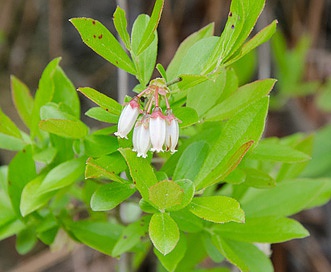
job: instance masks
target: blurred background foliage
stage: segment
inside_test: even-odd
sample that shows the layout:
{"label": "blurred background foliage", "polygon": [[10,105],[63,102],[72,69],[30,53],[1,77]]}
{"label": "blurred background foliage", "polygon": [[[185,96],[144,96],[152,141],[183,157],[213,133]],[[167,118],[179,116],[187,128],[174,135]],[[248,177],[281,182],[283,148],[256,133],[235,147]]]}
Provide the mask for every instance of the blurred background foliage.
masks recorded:
{"label": "blurred background foliage", "polygon": [[[329,124],[331,120],[331,0],[267,0],[266,7],[259,20],[253,34],[276,18],[279,22],[278,32],[271,41],[233,65],[238,76],[240,85],[253,80],[269,77],[277,78],[278,82],[272,94],[271,105],[265,136],[284,136],[297,132],[316,133],[312,160],[302,175],[308,177],[331,177],[331,128]],[[49,61],[55,57],[62,56],[61,66],[76,86],[90,86],[116,99],[118,95],[118,84],[120,76],[114,66],[106,62],[82,43],[80,37],[68,20],[73,17],[89,17],[97,19],[113,31],[112,16],[117,4],[127,11],[129,25],[141,12],[150,14],[154,0],[100,0],[96,1],[82,0],[0,0],[0,106],[16,123],[21,124],[10,99],[10,75],[13,74],[27,84],[32,90],[36,90],[40,74]],[[330,203],[326,206],[303,212],[296,216],[311,232],[311,237],[272,246],[275,271],[331,271],[331,208]],[[190,34],[211,22],[215,22],[215,33],[219,36],[226,21],[231,0],[167,0],[159,28],[159,63],[167,66],[181,41]],[[16,253],[13,238],[0,242],[0,271],[111,271],[118,261],[85,247],[76,247],[74,251],[56,251],[52,253],[42,245],[37,246],[28,256],[20,256]],[[5,164],[12,158],[13,153],[1,151],[0,156],[0,165]],[[83,114],[92,104],[81,97]],[[101,125],[82,115],[83,120],[91,126]],[[135,79],[129,77],[129,90],[136,84]]]}

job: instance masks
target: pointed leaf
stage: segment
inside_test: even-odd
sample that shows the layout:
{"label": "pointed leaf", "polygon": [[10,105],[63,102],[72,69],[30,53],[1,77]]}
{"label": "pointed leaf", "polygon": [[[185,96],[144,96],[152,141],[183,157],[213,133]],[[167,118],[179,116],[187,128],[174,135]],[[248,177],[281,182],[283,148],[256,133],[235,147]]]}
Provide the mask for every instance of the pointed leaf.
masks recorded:
{"label": "pointed leaf", "polygon": [[266,79],[262,80],[259,80],[252,83],[247,84],[241,87],[235,92],[230,96],[219,104],[214,107],[210,110],[204,115],[204,119],[213,121],[222,120],[228,119],[232,117],[239,111],[249,106],[262,98],[267,96],[272,89],[276,81],[277,80],[271,79]]}
{"label": "pointed leaf", "polygon": [[112,251],[112,256],[116,257],[128,251],[134,247],[139,243],[141,243],[142,239],[146,236],[148,229],[150,218],[150,216],[144,216],[144,217],[137,221],[125,227],[119,239],[116,243]]}
{"label": "pointed leaf", "polygon": [[8,168],[8,191],[14,210],[20,215],[19,209],[21,200],[21,196],[24,186],[31,180],[36,177],[36,167],[33,158],[32,146],[26,146],[22,151],[18,152],[15,156],[11,161]]}
{"label": "pointed leaf", "polygon": [[159,251],[155,248],[154,247],[154,252],[157,257],[161,263],[167,270],[168,271],[175,271],[178,264],[183,258],[185,254],[187,248],[187,244],[185,236],[182,235],[179,240],[174,250],[168,254],[164,255]]}
{"label": "pointed leaf", "polygon": [[274,270],[271,262],[268,257],[255,246],[255,245],[223,238],[215,234],[212,238],[215,245],[219,250],[222,254],[224,256],[232,263],[238,267],[241,271],[246,272],[252,271],[261,272],[273,272]]}
{"label": "pointed leaf", "polygon": [[108,112],[104,109],[100,107],[91,107],[86,113],[85,111],[85,115],[89,117],[102,122],[114,124],[118,122],[119,118],[119,116]]}
{"label": "pointed leaf", "polygon": [[288,216],[296,213],[302,210],[323,204],[329,200],[331,196],[331,179],[299,179],[293,180],[283,181],[273,188],[265,190],[250,189],[245,195],[241,202],[247,217],[274,216]]}
{"label": "pointed leaf", "polygon": [[147,15],[141,13],[135,21],[132,28],[131,40],[132,46],[132,57],[136,67],[137,72],[136,76],[140,83],[143,88],[143,90],[150,80],[155,67],[156,60],[157,56],[157,49],[158,39],[157,35],[153,31],[153,39],[149,45],[144,51],[140,53],[138,52],[139,48],[137,48],[142,41],[143,37],[144,30],[146,30],[151,20]]}
{"label": "pointed leaf", "polygon": [[131,196],[136,190],[133,188],[128,184],[123,184],[115,182],[110,182],[112,183],[102,185],[96,190],[92,196],[90,205],[93,211],[105,211],[110,210],[114,208],[122,202]]}
{"label": "pointed leaf", "polygon": [[11,89],[13,101],[17,110],[18,113],[21,119],[28,128],[30,128],[32,110],[34,101],[29,89],[26,85],[17,78],[15,76],[11,76]]}
{"label": "pointed leaf", "polygon": [[220,136],[207,156],[205,161],[198,175],[194,180],[197,190],[201,189],[218,182],[221,178],[225,178],[238,164],[253,142],[257,142],[261,136],[263,131],[269,102],[268,98],[264,98],[252,104],[239,113],[232,119],[227,122]]}
{"label": "pointed leaf", "polygon": [[80,158],[64,162],[52,169],[46,176],[42,182],[38,191],[41,194],[56,190],[70,185],[76,181],[82,179],[84,173],[85,165],[85,158]]}
{"label": "pointed leaf", "polygon": [[118,6],[117,7],[113,15],[113,17],[114,25],[118,33],[127,49],[130,50],[131,47],[130,42],[130,38],[129,34],[127,30],[127,22],[126,15],[124,10]]}
{"label": "pointed leaf", "polygon": [[38,132],[38,124],[40,120],[40,108],[47,103],[52,101],[53,96],[55,87],[54,80],[54,75],[61,59],[57,58],[51,61],[45,68],[39,81],[38,89],[35,95],[35,100],[32,112],[31,118],[31,137],[33,138]]}
{"label": "pointed leaf", "polygon": [[51,133],[64,137],[74,139],[79,139],[85,137],[88,133],[88,128],[84,123],[79,120],[73,120],[53,119],[48,119],[44,120],[39,121],[39,128],[47,132]]}
{"label": "pointed leaf", "polygon": [[268,142],[262,142],[250,153],[249,158],[264,161],[278,161],[288,163],[293,163],[304,162],[312,158],[310,156],[291,147],[286,145]]}
{"label": "pointed leaf", "polygon": [[74,18],[69,20],[75,27],[78,31],[84,43],[88,46],[98,54],[107,60],[114,65],[126,71],[131,74],[135,75],[136,71],[134,66],[131,60],[115,37],[109,31],[103,24],[96,20],[89,18]]}
{"label": "pointed leaf", "polygon": [[168,214],[164,213],[157,213],[152,216],[150,221],[149,228],[149,235],[152,242],[155,247],[164,255],[169,254],[176,246],[179,240],[180,236],[177,224],[175,222]]}
{"label": "pointed leaf", "polygon": [[174,180],[186,178],[192,180],[196,177],[208,153],[209,149],[209,145],[204,141],[197,141],[199,142],[194,142],[186,148],[179,159],[174,172],[173,177]]}
{"label": "pointed leaf", "polygon": [[65,229],[71,233],[74,237],[84,244],[101,252],[108,255],[111,255],[116,242],[120,236],[123,229],[122,226],[112,222],[94,221],[79,220],[74,222],[65,222]]}
{"label": "pointed leaf", "polygon": [[145,159],[137,156],[136,152],[134,152],[129,148],[120,148],[119,150],[126,161],[130,171],[131,176],[136,187],[144,199],[148,201],[149,199],[149,188],[158,182],[152,167],[149,162]]}
{"label": "pointed leaf", "polygon": [[167,68],[167,75],[169,80],[171,80],[175,79],[175,77],[179,75],[178,71],[182,60],[188,51],[195,43],[204,38],[212,36],[214,31],[214,24],[212,23],[197,31],[192,34],[183,41],[180,45],[170,63]]}
{"label": "pointed leaf", "polygon": [[154,39],[154,33],[157,28],[161,15],[164,3],[164,0],[156,0],[150,20],[146,28],[141,40],[137,51],[137,55],[141,54],[153,41]]}
{"label": "pointed leaf", "polygon": [[245,224],[232,223],[232,222],[225,224],[214,225],[212,229],[222,237],[245,242],[273,243],[277,243],[284,242],[288,240],[299,238],[303,238],[309,235],[308,231],[298,222],[292,219],[282,217],[274,216],[268,216],[270,217],[265,217],[247,218]]}
{"label": "pointed leaf", "polygon": [[210,196],[208,197],[198,197],[193,199],[189,207],[190,211],[197,216],[205,220],[217,223],[223,223],[232,221],[242,223],[245,221],[245,217],[244,212],[240,207],[239,203],[234,199],[229,197],[221,196]]}
{"label": "pointed leaf", "polygon": [[0,109],[0,133],[7,134],[5,135],[12,136],[18,138],[22,138],[20,131],[13,121]]}
{"label": "pointed leaf", "polygon": [[89,87],[81,87],[83,88],[78,88],[79,93],[80,92],[92,101],[108,112],[115,115],[120,115],[122,108],[122,106],[117,102],[111,98]]}
{"label": "pointed leaf", "polygon": [[113,153],[113,154],[100,157],[95,159],[90,157],[87,161],[86,164],[85,174],[85,178],[104,178],[123,183],[123,179],[119,177],[119,173],[123,171],[127,168],[126,164],[122,156],[117,152]]}

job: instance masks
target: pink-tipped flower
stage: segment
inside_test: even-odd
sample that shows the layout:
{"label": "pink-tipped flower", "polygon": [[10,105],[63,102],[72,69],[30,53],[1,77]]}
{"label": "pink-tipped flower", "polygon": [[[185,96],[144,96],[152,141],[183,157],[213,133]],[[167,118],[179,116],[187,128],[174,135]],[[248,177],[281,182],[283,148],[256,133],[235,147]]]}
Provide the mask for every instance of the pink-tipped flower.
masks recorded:
{"label": "pink-tipped flower", "polygon": [[120,116],[118,124],[118,131],[114,134],[117,136],[128,139],[127,138],[127,136],[133,127],[136,121],[139,114],[139,109],[140,107],[137,98],[133,98],[124,108]]}
{"label": "pink-tipped flower", "polygon": [[169,149],[172,154],[176,152],[177,150],[175,149],[178,142],[179,134],[179,126],[178,121],[174,115],[172,114],[171,110],[169,110],[167,111],[166,122],[166,133],[165,144],[167,152]]}
{"label": "pink-tipped flower", "polygon": [[155,151],[158,152],[162,151],[163,153],[163,146],[165,142],[166,132],[166,124],[165,117],[159,107],[155,107],[151,115],[150,120],[149,129],[151,142],[152,146],[151,151]]}
{"label": "pink-tipped flower", "polygon": [[134,129],[133,136],[133,151],[137,151],[137,156],[140,157],[146,158],[147,157],[147,153],[151,147],[151,143],[149,129],[149,117],[148,115],[144,115],[144,117],[139,121],[137,123]]}

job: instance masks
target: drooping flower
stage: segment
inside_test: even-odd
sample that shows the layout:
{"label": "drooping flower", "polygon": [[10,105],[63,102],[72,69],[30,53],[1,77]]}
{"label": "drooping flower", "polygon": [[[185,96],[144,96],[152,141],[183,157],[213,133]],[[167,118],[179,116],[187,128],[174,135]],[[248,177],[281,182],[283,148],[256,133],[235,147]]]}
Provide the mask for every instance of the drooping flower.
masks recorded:
{"label": "drooping flower", "polygon": [[139,114],[140,108],[139,103],[137,98],[133,98],[123,109],[119,119],[118,126],[118,131],[114,134],[117,136],[128,139],[127,138],[127,136],[132,129],[136,121]]}
{"label": "drooping flower", "polygon": [[172,154],[176,152],[177,150],[175,149],[177,145],[179,136],[179,126],[177,118],[174,115],[171,110],[167,110],[166,121],[166,133],[165,144],[167,152],[169,149]]}
{"label": "drooping flower", "polygon": [[149,130],[149,119],[150,119],[149,115],[145,114],[142,119],[138,121],[134,129],[133,136],[133,147],[135,148],[132,150],[137,152],[137,156],[140,157],[146,158],[147,157],[147,153],[151,147],[150,133]]}
{"label": "drooping flower", "polygon": [[163,146],[165,142],[166,132],[166,124],[165,117],[159,107],[155,107],[152,113],[150,118],[149,129],[151,142],[152,146],[151,151],[155,151],[158,152],[162,151],[163,153]]}

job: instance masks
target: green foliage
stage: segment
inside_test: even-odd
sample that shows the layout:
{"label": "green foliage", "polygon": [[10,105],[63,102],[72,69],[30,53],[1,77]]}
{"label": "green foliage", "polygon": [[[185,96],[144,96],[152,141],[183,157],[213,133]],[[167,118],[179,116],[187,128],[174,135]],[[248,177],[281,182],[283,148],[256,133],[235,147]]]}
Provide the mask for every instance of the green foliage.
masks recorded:
{"label": "green foliage", "polygon": [[[199,269],[199,263],[208,257],[217,264],[228,261],[243,271],[273,271],[269,257],[254,243],[276,243],[307,236],[308,232],[300,223],[287,217],[300,211],[326,203],[331,197],[330,151],[329,140],[331,132],[329,126],[317,133],[315,143],[312,135],[296,134],[282,139],[272,138],[261,140],[269,106],[269,95],[276,81],[267,79],[246,83],[248,77],[236,74],[244,58],[254,58],[253,50],[272,36],[276,29],[276,20],[256,34],[252,39],[248,38],[264,6],[264,0],[232,1],[228,21],[220,37],[214,36],[214,25],[210,24],[194,33],[184,40],[166,70],[161,64],[156,65],[158,40],[157,29],[164,4],[164,0],[156,0],[151,16],[141,14],[134,22],[132,31],[128,31],[125,11],[118,6],[114,14],[114,25],[126,49],[118,41],[100,22],[89,18],[70,19],[86,44],[109,62],[135,76],[140,82],[135,91],[142,91],[148,84],[156,67],[164,82],[169,82],[167,96],[174,114],[179,120],[180,137],[177,153],[159,153],[157,157],[148,152],[147,158],[138,157],[132,149],[132,133],[128,134],[129,140],[117,138],[113,135],[117,128],[113,126],[93,131],[80,120],[80,107],[77,93],[73,85],[59,65],[60,58],[51,61],[42,74],[36,94],[32,96],[27,86],[16,77],[11,78],[12,98],[18,113],[29,132],[25,133],[0,109],[0,148],[17,152],[9,165],[0,167],[0,240],[16,234],[16,250],[22,254],[29,252],[38,239],[51,246],[58,235],[63,235],[63,231],[74,240],[115,258],[129,251],[136,257],[135,266],[140,264],[151,248],[160,262],[159,271],[230,271],[219,266],[209,269]],[[84,87],[77,90],[97,105],[85,113],[89,117],[110,124],[117,124],[122,110],[120,103],[89,87]],[[280,67],[291,61],[296,64],[300,63],[307,44],[304,40],[297,53],[287,59],[282,55],[284,44],[276,39],[277,57]],[[282,79],[288,77],[280,88],[293,87],[300,79],[301,71],[299,66],[293,75],[284,69]],[[163,101],[160,105],[164,111],[167,105]]]}

